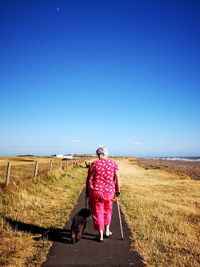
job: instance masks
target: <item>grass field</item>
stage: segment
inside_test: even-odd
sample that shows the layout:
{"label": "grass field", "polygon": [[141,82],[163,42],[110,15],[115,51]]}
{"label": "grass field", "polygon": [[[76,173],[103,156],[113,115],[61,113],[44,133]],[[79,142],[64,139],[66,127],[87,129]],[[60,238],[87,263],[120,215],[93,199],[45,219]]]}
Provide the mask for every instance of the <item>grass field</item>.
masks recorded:
{"label": "grass field", "polygon": [[[200,205],[199,195],[200,189],[199,181],[192,180],[187,177],[159,170],[146,170],[138,165],[137,159],[117,159],[120,167],[121,181],[121,206],[132,234],[132,247],[137,250],[143,257],[148,266],[160,266],[195,267],[200,266],[200,245],[199,234],[200,215],[199,211]],[[0,187],[0,211],[1,215],[0,222],[0,265],[9,267],[28,266],[39,266],[45,259],[52,241],[40,239],[42,235],[49,227],[56,228],[62,228],[75,204],[78,197],[85,183],[86,173],[86,168],[59,169],[60,159],[54,162],[55,169],[51,172],[47,172],[50,158],[38,158],[39,166],[42,167],[37,179],[33,180],[33,169],[36,158],[23,158],[11,159],[11,182],[7,189]],[[4,175],[7,161],[11,158],[0,158],[0,183],[4,184]],[[26,232],[20,230],[15,226],[22,224]]]}
{"label": "grass field", "polygon": [[199,181],[192,180],[186,177],[158,170],[149,170],[139,167],[136,160],[120,161],[121,178],[122,182],[122,192],[121,196],[122,208],[132,233],[132,246],[136,248],[143,256],[148,266],[188,266],[195,267],[200,266],[200,244],[199,240],[200,234],[200,198],[199,200],[200,185]]}
{"label": "grass field", "polygon": [[[7,189],[2,187],[0,191],[0,212],[1,216],[0,221],[0,266],[39,266],[45,259],[47,253],[53,241],[40,239],[42,235],[49,227],[56,228],[62,228],[75,204],[78,197],[85,183],[86,173],[86,168],[74,168],[70,170],[62,170],[57,168],[50,172],[41,171],[36,180],[32,180],[32,175],[27,176],[26,169],[24,169],[24,161],[11,159],[13,173],[10,185]],[[39,163],[44,164],[49,164],[49,159],[43,158],[39,158]],[[0,161],[1,167],[5,169],[3,164],[6,166],[7,159],[3,159],[5,162]],[[26,231],[19,231],[16,226],[22,225]],[[1,176],[0,182],[3,184],[4,178]],[[31,162],[29,160],[29,168]]]}
{"label": "grass field", "polygon": [[34,176],[35,163],[38,162],[38,173],[39,175],[43,175],[49,170],[50,166],[50,162],[52,161],[52,169],[60,168],[61,163],[63,168],[71,167],[73,161],[62,161],[61,159],[48,157],[40,157],[28,156],[22,157],[18,156],[20,157],[0,157],[0,183],[2,183],[5,181],[5,177],[6,173],[7,163],[10,162],[11,166],[10,179],[12,184],[14,184],[19,185],[19,184],[27,182],[27,180],[31,180]]}

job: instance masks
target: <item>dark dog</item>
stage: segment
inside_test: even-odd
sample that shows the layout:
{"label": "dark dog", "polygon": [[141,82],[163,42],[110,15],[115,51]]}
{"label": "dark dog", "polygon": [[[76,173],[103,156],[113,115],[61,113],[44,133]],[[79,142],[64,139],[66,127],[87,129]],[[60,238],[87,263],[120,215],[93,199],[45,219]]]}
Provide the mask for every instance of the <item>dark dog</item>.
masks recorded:
{"label": "dark dog", "polygon": [[73,218],[73,219],[71,227],[71,243],[77,242],[81,239],[82,235],[84,232],[86,226],[87,220],[87,216],[88,218],[91,214],[90,210],[86,208],[82,208]]}

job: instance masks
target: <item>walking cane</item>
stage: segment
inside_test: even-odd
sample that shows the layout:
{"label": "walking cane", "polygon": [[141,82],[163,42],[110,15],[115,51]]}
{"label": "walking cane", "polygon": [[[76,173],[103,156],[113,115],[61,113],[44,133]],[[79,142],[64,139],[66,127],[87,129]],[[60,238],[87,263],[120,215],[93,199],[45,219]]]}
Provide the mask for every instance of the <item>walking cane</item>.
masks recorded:
{"label": "walking cane", "polygon": [[124,237],[122,225],[121,215],[119,203],[118,196],[117,198],[117,204],[119,219],[120,225],[121,235],[121,239],[124,240]]}

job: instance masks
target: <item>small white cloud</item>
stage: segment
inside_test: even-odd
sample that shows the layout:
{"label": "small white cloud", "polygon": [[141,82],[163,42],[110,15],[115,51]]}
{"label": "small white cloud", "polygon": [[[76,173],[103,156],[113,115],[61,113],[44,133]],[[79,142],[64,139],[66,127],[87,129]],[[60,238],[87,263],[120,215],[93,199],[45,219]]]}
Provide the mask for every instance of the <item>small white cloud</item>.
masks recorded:
{"label": "small white cloud", "polygon": [[71,143],[79,143],[82,141],[79,139],[67,139],[69,140],[64,140],[66,141],[62,140],[55,142],[60,145],[60,144],[63,145]]}
{"label": "small white cloud", "polygon": [[56,8],[57,12],[60,12],[60,8],[58,7]]}
{"label": "small white cloud", "polygon": [[79,143],[82,142],[78,139],[72,139],[71,142],[74,143]]}
{"label": "small white cloud", "polygon": [[130,142],[129,144],[135,146],[139,146],[144,144],[141,142],[136,142],[138,141],[134,142]]}

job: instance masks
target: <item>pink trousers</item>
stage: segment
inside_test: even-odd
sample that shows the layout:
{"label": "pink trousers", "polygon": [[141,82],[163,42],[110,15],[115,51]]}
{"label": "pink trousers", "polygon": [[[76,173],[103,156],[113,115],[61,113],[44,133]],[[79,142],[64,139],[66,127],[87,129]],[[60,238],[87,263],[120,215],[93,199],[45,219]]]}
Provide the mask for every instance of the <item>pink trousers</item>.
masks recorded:
{"label": "pink trousers", "polygon": [[91,190],[89,194],[89,201],[90,209],[92,214],[93,220],[94,229],[97,230],[104,230],[105,225],[110,225],[111,221],[112,213],[112,207],[114,194],[112,193],[104,193],[97,191],[95,191]]}

